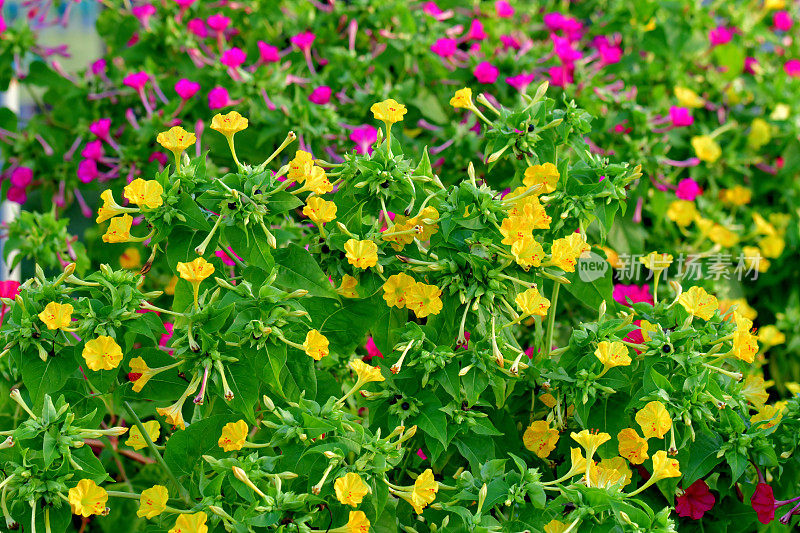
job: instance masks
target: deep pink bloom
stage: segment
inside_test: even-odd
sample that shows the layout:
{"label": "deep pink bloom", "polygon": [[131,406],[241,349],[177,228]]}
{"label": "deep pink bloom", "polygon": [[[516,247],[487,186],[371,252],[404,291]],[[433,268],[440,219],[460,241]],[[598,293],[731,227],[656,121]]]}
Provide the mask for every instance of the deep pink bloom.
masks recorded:
{"label": "deep pink bloom", "polygon": [[98,75],[105,72],[107,64],[105,59],[102,58],[95,61],[91,64],[90,69],[93,75]]}
{"label": "deep pink bloom", "polygon": [[372,336],[371,336],[366,340],[365,348],[368,354],[364,359],[367,360],[371,359],[375,357],[383,358],[383,355],[376,345]]}
{"label": "deep pink bloom", "polygon": [[295,46],[301,50],[305,51],[309,51],[316,37],[314,33],[309,31],[305,31],[294,36],[290,38],[290,42]]}
{"label": "deep pink bloom", "polygon": [[751,74],[755,74],[755,69],[759,64],[757,59],[753,57],[745,57],[744,68],[744,72]]}
{"label": "deep pink bloom", "polygon": [[165,322],[164,325],[166,332],[162,334],[159,340],[159,347],[166,347],[170,340],[173,335],[174,324],[170,322]]}
{"label": "deep pink bloom", "polygon": [[353,129],[350,135],[350,140],[356,143],[356,152],[360,154],[372,153],[372,145],[377,141],[377,129],[370,125],[364,125]]}
{"label": "deep pink bloom", "polygon": [[7,28],[7,24],[5,21],[5,20],[2,15],[2,12],[0,12],[0,33],[5,32]]}
{"label": "deep pink bloom", "polygon": [[329,103],[332,93],[331,87],[327,86],[319,86],[314,89],[309,96],[308,99],[311,102],[318,105],[324,105]]}
{"label": "deep pink bloom", "polygon": [[582,57],[581,52],[572,47],[570,40],[564,37],[561,37],[555,34],[551,34],[550,37],[554,46],[554,53],[558,56],[562,63],[570,64]]}
{"label": "deep pink bloom", "polygon": [[0,297],[4,298],[13,299],[19,294],[19,290],[20,282],[11,280],[6,281],[0,281]]}
{"label": "deep pink bloom", "polygon": [[556,31],[564,29],[565,21],[566,17],[559,13],[555,12],[553,13],[548,13],[543,16],[543,21],[546,27],[552,31]]}
{"label": "deep pink bloom", "polygon": [[767,524],[774,520],[775,514],[775,500],[772,487],[764,483],[758,483],[755,491],[751,498],[751,505],[758,515],[758,520],[763,524]]}
{"label": "deep pink bloom", "polygon": [[583,26],[581,22],[573,18],[565,16],[559,13],[549,13],[544,15],[543,20],[546,27],[552,31],[563,31],[565,35],[569,40],[574,41],[579,40],[582,36],[582,32]]}
{"label": "deep pink bloom", "polygon": [[162,152],[154,151],[156,152],[152,152],[148,159],[148,162],[158,161],[163,167],[168,163],[168,158],[166,154]]}
{"label": "deep pink bloom", "polygon": [[499,74],[499,69],[490,63],[485,61],[478,64],[473,71],[473,73],[478,81],[485,84],[491,84],[495,82]]}
{"label": "deep pink bloom", "polygon": [[259,50],[260,58],[261,63],[272,63],[280,61],[280,50],[276,47],[269,44],[263,41],[258,41],[257,44]]}
{"label": "deep pink bloom", "polygon": [[669,113],[670,119],[674,127],[683,127],[693,125],[694,119],[690,111],[688,108],[676,106],[670,106]]}
{"label": "deep pink bloom", "polygon": [[[634,329],[625,336],[623,340],[632,343],[636,344],[640,344],[644,343],[644,337],[641,329]],[[633,325],[640,326],[641,320],[633,321]],[[642,352],[635,348],[632,349],[638,354]]]}
{"label": "deep pink bloom", "polygon": [[501,35],[500,40],[503,45],[504,49],[510,49],[519,50],[521,49],[521,45],[517,39],[510,35]]}
{"label": "deep pink bloom", "polygon": [[176,4],[178,4],[179,8],[186,9],[192,5],[195,1],[196,0],[175,0]]}
{"label": "deep pink bloom", "polygon": [[21,166],[14,169],[11,174],[10,179],[12,186],[22,188],[26,188],[32,181],[33,177],[33,173],[32,169],[28,167]]}
{"label": "deep pink bloom", "polygon": [[532,83],[535,78],[535,74],[528,74],[522,73],[515,76],[505,78],[506,83],[513,87],[521,92],[525,92],[528,86]]}
{"label": "deep pink bloom", "polygon": [[733,37],[733,32],[729,29],[723,26],[719,26],[709,31],[709,40],[712,46],[715,46],[725,44],[731,41]]}
{"label": "deep pink bloom", "polygon": [[559,66],[553,66],[548,69],[548,73],[550,77],[550,84],[559,87],[563,87],[569,84],[573,83],[573,65],[561,65]]}
{"label": "deep pink bloom", "polygon": [[132,88],[137,91],[141,91],[149,80],[150,76],[146,73],[141,71],[139,72],[133,73],[126,76],[123,80],[123,84],[127,86]]}
{"label": "deep pink bloom", "polygon": [[495,10],[498,17],[505,18],[512,18],[515,12],[514,8],[510,5],[508,1],[504,0],[497,0],[495,3]]}
{"label": "deep pink bloom", "polygon": [[416,453],[423,461],[428,459],[428,458],[421,448],[419,448]]}
{"label": "deep pink bloom", "polygon": [[214,31],[220,33],[225,31],[231,23],[231,19],[219,13],[207,17],[206,21],[207,25]]}
{"label": "deep pink bloom", "polygon": [[431,51],[443,58],[447,58],[452,56],[456,53],[457,47],[457,42],[455,39],[445,38],[439,38],[431,47]]}
{"label": "deep pink bloom", "polygon": [[800,77],[800,60],[796,59],[791,59],[784,64],[784,69],[787,75],[791,77]]}
{"label": "deep pink bloom", "polygon": [[432,1],[428,1],[423,4],[423,12],[430,16],[436,18],[442,14],[442,10],[438,7],[436,3]]}
{"label": "deep pink bloom", "polygon": [[228,266],[233,266],[237,263],[235,261],[231,256],[231,255],[235,256],[239,260],[243,259],[235,253],[231,247],[228,247],[226,251],[219,250],[215,252],[215,255],[222,260],[223,263]]}
{"label": "deep pink bloom", "polygon": [[604,65],[609,65],[617,63],[622,59],[622,49],[618,46],[607,44],[607,42],[601,41],[598,47],[598,53],[600,58],[600,62]]}
{"label": "deep pink bloom", "polygon": [[694,520],[700,520],[706,512],[712,509],[715,504],[716,500],[705,481],[698,479],[687,488],[682,495],[676,498],[676,502],[675,509],[678,515],[684,517],[689,517]]}
{"label": "deep pink bloom", "polygon": [[702,194],[702,190],[695,180],[688,178],[683,178],[678,184],[676,191],[676,195],[679,199],[693,201]]}
{"label": "deep pink bloom", "polygon": [[472,19],[466,38],[469,40],[478,40],[478,41],[486,39],[487,35],[484,29],[484,27],[481,21],[477,19]]}
{"label": "deep pink bloom", "polygon": [[208,31],[204,20],[200,18],[193,18],[187,22],[187,28],[189,32],[200,38],[206,38],[208,35]]}
{"label": "deep pink bloom", "polygon": [[209,92],[208,96],[208,100],[209,108],[212,110],[218,109],[226,107],[230,104],[230,98],[228,92],[225,88],[217,86]]}
{"label": "deep pink bloom", "polygon": [[14,187],[10,187],[6,194],[6,199],[12,202],[19,204],[23,204],[27,199],[27,193],[25,188]]}
{"label": "deep pink bloom", "polygon": [[612,295],[614,300],[621,304],[629,306],[633,303],[645,302],[648,303],[653,304],[653,297],[647,284],[641,286],[633,284],[628,285],[624,284],[615,284],[614,286]]}
{"label": "deep pink bloom", "polygon": [[246,53],[238,47],[233,47],[224,51],[220,58],[220,62],[225,65],[232,68],[236,68],[242,65],[246,60]]}
{"label": "deep pink bloom", "polygon": [[77,176],[82,183],[89,183],[98,177],[99,174],[96,162],[92,159],[84,159],[80,161],[77,170]]}
{"label": "deep pink bloom", "polygon": [[111,119],[107,118],[102,118],[104,119],[99,119],[92,123],[89,127],[90,132],[99,138],[105,140],[109,138],[109,135],[111,123]]}
{"label": "deep pink bloom", "polygon": [[183,78],[177,81],[174,87],[177,94],[184,100],[188,100],[192,98],[201,88],[199,83]]}
{"label": "deep pink bloom", "polygon": [[776,30],[784,31],[788,31],[792,28],[793,22],[791,16],[788,12],[784,11],[778,11],[773,14],[773,24]]}
{"label": "deep pink bloom", "polygon": [[156,9],[153,5],[149,4],[144,4],[137,6],[133,7],[131,12],[143,25],[147,25],[149,18],[156,14]]}
{"label": "deep pink bloom", "polygon": [[98,160],[104,156],[104,150],[102,141],[96,139],[88,142],[81,152],[81,156],[86,159]]}

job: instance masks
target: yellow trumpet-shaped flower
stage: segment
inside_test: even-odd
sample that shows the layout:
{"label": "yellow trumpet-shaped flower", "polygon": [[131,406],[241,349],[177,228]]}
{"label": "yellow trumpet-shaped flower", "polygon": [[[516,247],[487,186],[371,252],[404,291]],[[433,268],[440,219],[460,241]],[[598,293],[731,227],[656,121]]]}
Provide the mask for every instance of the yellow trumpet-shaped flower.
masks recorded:
{"label": "yellow trumpet-shaped flower", "polygon": [[153,487],[143,490],[140,496],[140,501],[139,508],[137,512],[137,517],[143,517],[149,520],[159,515],[166,510],[166,505],[169,498],[169,494],[167,488],[161,485],[154,485]]}
{"label": "yellow trumpet-shaped flower", "polygon": [[94,515],[101,515],[105,513],[106,505],[108,498],[108,494],[105,489],[97,485],[93,480],[87,479],[81,479],[75,487],[69,489],[68,498],[73,514],[88,517]]}
{"label": "yellow trumpet-shaped flower", "polygon": [[384,292],[383,297],[389,307],[397,307],[401,309],[406,307],[406,293],[417,283],[412,276],[402,273],[390,276],[382,286]]}
{"label": "yellow trumpet-shaped flower", "polygon": [[382,121],[389,126],[394,123],[402,121],[404,116],[407,112],[406,107],[393,99],[388,99],[381,102],[375,103],[371,106],[370,111],[372,112],[375,119]]}
{"label": "yellow trumpet-shaped flower", "polygon": [[232,137],[236,133],[244,130],[248,128],[249,120],[236,111],[231,111],[224,115],[219,113],[214,116],[211,123],[210,128],[221,133],[227,137]]}
{"label": "yellow trumpet-shaped flower", "polygon": [[287,176],[287,179],[302,183],[311,173],[314,166],[312,155],[308,152],[302,150],[298,150],[295,155],[295,156],[289,163],[289,168]]}
{"label": "yellow trumpet-shaped flower", "polygon": [[722,153],[720,146],[714,139],[706,135],[696,136],[691,138],[691,144],[698,158],[703,161],[712,163],[718,160]]}
{"label": "yellow trumpet-shaped flower", "polygon": [[[135,450],[139,450],[148,446],[138,426],[135,425],[130,428],[128,439],[124,443]],[[143,423],[142,424],[151,441],[156,442],[160,435],[160,423],[156,420],[151,420]]]}
{"label": "yellow trumpet-shaped flower", "polygon": [[124,215],[112,218],[106,233],[102,236],[102,240],[107,243],[122,243],[131,241],[132,239],[130,231],[133,223],[133,218],[127,214],[122,214]]}
{"label": "yellow trumpet-shaped flower", "polygon": [[208,533],[208,526],[206,525],[207,517],[205,512],[200,511],[192,514],[179,514],[174,527],[167,533]]}
{"label": "yellow trumpet-shaped flower", "polygon": [[313,329],[307,332],[306,338],[302,346],[306,354],[318,361],[329,354],[329,342],[327,338],[316,329]]}
{"label": "yellow trumpet-shaped flower", "polygon": [[380,367],[368,365],[358,358],[349,363],[350,368],[356,373],[359,383],[363,384],[371,382],[380,382],[385,380],[381,372]]}
{"label": "yellow trumpet-shaped flower", "polygon": [[440,298],[442,291],[437,286],[418,282],[412,285],[405,293],[406,307],[412,311],[419,319],[431,315],[436,315],[440,313],[443,307],[443,304]]}
{"label": "yellow trumpet-shaped flower", "polygon": [[123,191],[124,196],[132,203],[152,209],[161,206],[163,203],[162,193],[163,195],[163,188],[159,182],[155,180],[145,180],[138,178],[126,185]]}
{"label": "yellow trumpet-shaped flower", "polygon": [[648,453],[648,444],[646,439],[639,436],[635,429],[631,428],[624,428],[619,433],[617,437],[618,441],[618,451],[620,455],[625,458],[633,464],[641,464],[649,457]]}
{"label": "yellow trumpet-shaped flower", "polygon": [[753,322],[749,319],[741,315],[738,311],[734,311],[734,318],[737,328],[733,336],[733,355],[737,358],[748,363],[753,363],[758,352],[758,337],[752,333],[752,328]]}
{"label": "yellow trumpet-shaped flower", "polygon": [[663,438],[672,426],[672,420],[669,413],[661,401],[651,401],[636,413],[635,420],[640,427],[645,438]]}
{"label": "yellow trumpet-shaped flower", "polygon": [[475,106],[472,100],[472,92],[471,88],[466,88],[466,87],[456,91],[454,96],[450,99],[449,104],[455,108],[460,108],[471,109]]}
{"label": "yellow trumpet-shaped flower", "polygon": [[341,504],[355,507],[362,502],[364,497],[369,493],[369,488],[357,473],[350,472],[336,479],[334,483],[334,489],[337,499]]}
{"label": "yellow trumpet-shaped flower", "polygon": [[88,366],[92,371],[105,370],[111,370],[118,367],[123,358],[123,354],[121,348],[113,338],[108,336],[99,336],[98,338],[87,341],[82,352],[82,355]]}
{"label": "yellow trumpet-shaped flower", "polygon": [[654,251],[640,258],[640,262],[646,267],[652,271],[657,273],[665,270],[670,266],[673,261],[672,255],[665,253],[661,253]]}
{"label": "yellow trumpet-shaped flower", "polygon": [[682,106],[693,108],[700,108],[705,106],[705,100],[690,89],[683,87],[674,87],[674,93],[680,104]]}
{"label": "yellow trumpet-shaped flower", "polygon": [[555,191],[557,182],[560,178],[560,174],[556,166],[552,163],[547,162],[543,164],[530,166],[525,170],[523,184],[527,187],[531,187],[537,185],[541,186],[535,191],[534,195],[548,194]]}
{"label": "yellow trumpet-shaped flower", "polygon": [[99,224],[118,215],[128,212],[139,211],[134,208],[126,208],[117,204],[113,197],[113,193],[109,188],[101,193],[101,199],[104,201],[103,206],[98,209],[98,216],[95,221]]}
{"label": "yellow trumpet-shaped flower", "polygon": [[349,239],[344,246],[348,262],[355,267],[365,269],[377,265],[378,261],[377,246],[375,242],[371,240],[365,240]]}
{"label": "yellow trumpet-shaped flower", "polygon": [[685,200],[674,200],[670,205],[667,211],[667,217],[681,227],[687,227],[692,223],[698,214],[695,204],[691,201]]}
{"label": "yellow trumpet-shaped flower", "polygon": [[573,233],[568,236],[563,238],[557,239],[553,242],[551,250],[551,260],[553,264],[566,272],[574,272],[577,261],[584,253],[589,251],[591,247],[586,243],[581,235],[577,233]]}
{"label": "yellow trumpet-shaped flower", "polygon": [[516,263],[527,271],[532,267],[537,267],[541,266],[541,262],[545,255],[542,245],[530,235],[526,235],[520,240],[515,241],[511,246],[511,251]]}
{"label": "yellow trumpet-shaped flower", "polygon": [[531,423],[525,431],[523,435],[523,442],[526,448],[534,453],[541,458],[547,458],[554,449],[559,439],[559,435],[558,430],[551,428],[548,422],[543,420],[539,420]]}
{"label": "yellow trumpet-shaped flower", "polygon": [[198,303],[199,287],[201,282],[213,274],[215,270],[214,266],[207,261],[203,257],[199,257],[188,263],[179,262],[176,268],[181,277],[191,283],[193,287],[194,299],[195,307]]}
{"label": "yellow trumpet-shaped flower", "polygon": [[594,354],[606,368],[611,368],[621,366],[629,366],[632,361],[628,349],[622,342],[616,341],[611,342],[606,341],[599,342]]}
{"label": "yellow trumpet-shaped flower", "polygon": [[716,297],[707,293],[704,289],[698,286],[694,286],[680,295],[678,301],[684,309],[692,315],[703,319],[708,320],[712,317],[715,311],[720,307]]}
{"label": "yellow trumpet-shaped flower", "polygon": [[439,489],[439,483],[434,479],[434,475],[431,469],[427,469],[419,475],[415,481],[412,495],[412,499],[424,506],[431,504],[435,499]]}
{"label": "yellow trumpet-shaped flower", "polygon": [[589,462],[597,450],[600,446],[611,439],[611,437],[608,433],[602,432],[598,433],[590,432],[587,428],[578,433],[573,432],[570,434],[571,438],[583,447],[586,451],[586,460]]}
{"label": "yellow trumpet-shaped flower", "polygon": [[227,452],[240,450],[244,446],[249,430],[247,423],[243,420],[238,420],[237,422],[227,423],[222,429],[221,435],[218,441],[218,446]]}
{"label": "yellow trumpet-shaped flower", "polygon": [[74,309],[70,303],[62,304],[54,302],[51,302],[46,305],[44,310],[38,314],[38,316],[50,330],[62,329],[63,330],[70,330],[69,327],[71,323],[71,315]]}
{"label": "yellow trumpet-shaped flower", "polygon": [[307,204],[303,209],[303,214],[311,219],[316,224],[322,224],[333,221],[336,217],[337,207],[333,201],[328,201],[316,196],[311,196],[306,203]]}
{"label": "yellow trumpet-shaped flower", "polygon": [[758,412],[750,418],[751,424],[760,424],[760,429],[767,429],[776,425],[781,421],[783,414],[783,406],[778,404],[774,405],[764,405],[760,407]]}
{"label": "yellow trumpet-shaped flower", "polygon": [[183,151],[195,144],[196,140],[195,134],[188,132],[180,126],[176,126],[167,131],[159,133],[157,137],[157,142],[166,149],[172,152],[175,158],[176,164],[176,171],[180,171],[180,158]]}
{"label": "yellow trumpet-shaped flower", "polygon": [[551,303],[547,298],[541,295],[536,287],[532,287],[517,295],[515,302],[524,315],[546,316],[550,307]]}
{"label": "yellow trumpet-shaped flower", "polygon": [[677,459],[669,458],[664,450],[659,450],[654,454],[652,459],[653,465],[653,473],[651,479],[656,481],[669,478],[680,477],[681,473],[679,469],[679,463]]}

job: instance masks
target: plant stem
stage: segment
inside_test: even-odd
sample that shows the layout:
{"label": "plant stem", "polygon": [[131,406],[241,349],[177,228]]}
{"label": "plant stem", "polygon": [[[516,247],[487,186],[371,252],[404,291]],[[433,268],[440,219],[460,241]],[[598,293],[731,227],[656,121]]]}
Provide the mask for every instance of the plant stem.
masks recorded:
{"label": "plant stem", "polygon": [[543,351],[545,359],[549,358],[551,350],[554,331],[555,312],[557,306],[558,296],[561,284],[555,281],[551,297],[551,304],[549,310],[550,313],[548,319],[544,350]]}

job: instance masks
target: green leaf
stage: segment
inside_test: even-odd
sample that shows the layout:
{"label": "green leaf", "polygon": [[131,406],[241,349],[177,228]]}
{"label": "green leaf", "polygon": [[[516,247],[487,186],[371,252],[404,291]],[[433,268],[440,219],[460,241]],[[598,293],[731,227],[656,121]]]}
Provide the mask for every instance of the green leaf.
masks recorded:
{"label": "green leaf", "polygon": [[77,367],[73,353],[77,349],[73,347],[68,347],[55,354],[49,355],[46,361],[42,361],[36,354],[23,354],[22,361],[22,379],[29,392],[34,405],[34,410],[41,406],[45,394],[49,394],[60,390]]}
{"label": "green leaf", "polygon": [[717,457],[718,452],[723,443],[722,438],[718,434],[705,431],[696,435],[695,442],[681,450],[678,457],[683,475],[683,486],[688,487],[698,479],[702,478],[712,471],[713,468],[722,461],[722,457]]}
{"label": "green leaf", "polygon": [[217,445],[223,427],[226,423],[235,421],[236,417],[221,415],[216,415],[191,424],[184,431],[178,431],[168,439],[164,455],[164,459],[167,465],[178,478],[191,476],[198,463],[202,461],[202,455],[217,457],[224,455],[223,449]]}
{"label": "green leaf", "polygon": [[316,261],[307,250],[293,243],[286,247],[275,251],[274,256],[275,264],[279,267],[276,285],[286,290],[291,291],[298,289],[303,289],[309,291],[309,295],[313,296],[338,299],[338,295],[328,277],[321,269]]}

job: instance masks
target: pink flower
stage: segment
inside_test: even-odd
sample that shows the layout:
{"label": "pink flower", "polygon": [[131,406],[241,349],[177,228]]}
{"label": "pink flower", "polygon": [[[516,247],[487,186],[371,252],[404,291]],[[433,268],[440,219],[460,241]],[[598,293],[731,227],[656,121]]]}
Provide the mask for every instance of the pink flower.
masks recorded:
{"label": "pink flower", "polygon": [[469,40],[483,40],[487,38],[487,34],[485,33],[483,25],[480,20],[474,18],[471,22],[466,38]]}
{"label": "pink flower", "polygon": [[377,129],[370,125],[364,125],[353,129],[350,135],[350,140],[356,143],[356,152],[360,154],[372,153],[372,145],[377,141]]}
{"label": "pink flower", "polygon": [[208,27],[218,33],[221,33],[225,31],[231,23],[231,19],[219,13],[207,17],[206,22]]}
{"label": "pink flower", "polygon": [[[623,340],[631,343],[638,344],[643,344],[644,340],[643,334],[641,329],[634,329],[626,335]],[[641,320],[637,320],[632,323],[636,326],[640,326]],[[634,351],[638,354],[642,352],[634,347]]]}
{"label": "pink flower", "polygon": [[188,100],[192,98],[200,89],[200,84],[184,78],[177,81],[174,87],[177,94],[184,100]]}
{"label": "pink flower", "polygon": [[757,59],[753,57],[745,57],[744,68],[744,72],[751,74],[755,74],[755,70],[759,64]]}
{"label": "pink flower", "polygon": [[428,459],[428,458],[421,448],[419,448],[416,453],[417,453],[418,457],[424,461]]}
{"label": "pink flower", "polygon": [[612,295],[614,300],[621,304],[629,306],[633,303],[644,302],[653,304],[653,298],[650,292],[649,285],[647,284],[641,286],[633,284],[628,285],[624,284],[615,284],[614,286]]}
{"label": "pink flower", "polygon": [[104,156],[104,150],[102,141],[98,140],[94,140],[88,142],[81,152],[81,156],[87,159],[98,160]]}
{"label": "pink flower", "polygon": [[436,3],[432,1],[428,1],[423,4],[423,12],[428,15],[436,18],[442,14],[442,10],[438,7]]}
{"label": "pink flower", "polygon": [[33,173],[32,169],[28,167],[21,166],[14,169],[10,177],[10,182],[14,187],[25,188],[32,182],[33,177]]}
{"label": "pink flower", "polygon": [[723,26],[719,26],[709,31],[709,40],[712,46],[716,46],[720,45],[725,44],[731,41],[733,37],[733,32],[729,29]]}
{"label": "pink flower", "polygon": [[775,500],[772,487],[762,482],[756,484],[756,489],[751,498],[751,506],[756,511],[759,521],[763,524],[767,524],[774,520],[775,514]]}
{"label": "pink flower", "polygon": [[149,80],[150,76],[146,73],[142,71],[130,74],[123,79],[123,84],[127,86],[132,88],[138,92],[142,91]]}
{"label": "pink flower", "polygon": [[209,92],[208,96],[208,100],[209,108],[212,110],[218,109],[226,107],[230,104],[230,100],[228,92],[225,88],[218,86]]}
{"label": "pink flower", "polygon": [[710,493],[709,488],[704,480],[698,479],[687,488],[682,495],[676,498],[675,510],[679,516],[688,517],[694,520],[700,520],[706,512],[712,509],[716,501],[714,495]]}
{"label": "pink flower", "polygon": [[99,138],[105,140],[109,138],[109,135],[111,123],[111,119],[107,118],[102,118],[104,119],[99,119],[92,123],[89,127],[90,132]]}
{"label": "pink flower", "polygon": [[99,174],[96,162],[92,159],[84,159],[80,161],[77,170],[77,176],[82,183],[89,183],[98,177]]}
{"label": "pink flower", "polygon": [[669,113],[670,119],[674,127],[683,127],[693,125],[694,119],[690,111],[688,108],[676,106],[670,106]]}
{"label": "pink flower", "polygon": [[606,38],[602,40],[598,41],[598,53],[600,58],[600,62],[604,65],[609,65],[618,63],[622,57],[622,49],[618,46],[610,44]]}
{"label": "pink flower", "polygon": [[550,84],[557,87],[563,87],[569,84],[573,83],[573,69],[572,65],[563,65],[559,66],[553,66],[548,69],[548,74],[550,77]]}
{"label": "pink flower", "polygon": [[95,61],[91,64],[90,69],[93,75],[98,75],[105,72],[107,64],[105,59],[102,58]]}
{"label": "pink flower", "polygon": [[365,348],[368,354],[364,359],[369,360],[375,357],[383,358],[383,355],[376,345],[372,336],[371,336],[366,340]]}
{"label": "pink flower", "polygon": [[559,13],[553,12],[555,13],[548,13],[544,15],[543,20],[546,27],[552,31],[556,31],[564,29],[565,21],[566,17]]}
{"label": "pink flower", "polygon": [[195,1],[196,0],[175,0],[176,4],[182,9],[186,9],[192,5]]}
{"label": "pink flower", "polygon": [[159,347],[166,347],[168,344],[172,336],[173,336],[174,324],[170,322],[165,322],[164,327],[167,333],[162,334],[159,340]]}
{"label": "pink flower", "polygon": [[7,24],[6,24],[5,20],[2,15],[2,12],[0,12],[0,33],[5,32],[7,28]]}
{"label": "pink flower", "polygon": [[137,6],[133,7],[131,12],[142,24],[146,26],[148,24],[150,17],[156,14],[156,9],[153,5],[149,4],[144,4]]}
{"label": "pink flower", "polygon": [[791,16],[788,12],[784,11],[776,11],[773,16],[773,25],[776,30],[784,31],[788,31],[792,28],[793,22]]}
{"label": "pink flower", "polygon": [[791,59],[784,64],[784,69],[787,75],[791,77],[800,77],[800,60],[796,59]]}
{"label": "pink flower", "polygon": [[20,282],[11,280],[6,281],[0,281],[0,297],[4,298],[13,299],[19,294],[19,290]]}
{"label": "pink flower", "polygon": [[445,38],[441,38],[434,42],[430,49],[433,52],[441,57],[446,58],[453,56],[456,52],[457,48],[457,42],[455,39]]}
{"label": "pink flower", "polygon": [[676,195],[679,199],[684,200],[693,201],[702,194],[702,190],[696,181],[690,178],[685,178],[678,183],[676,191]]}
{"label": "pink flower", "polygon": [[567,38],[561,37],[555,34],[551,34],[550,36],[554,46],[554,53],[558,56],[562,63],[570,64],[582,57],[581,52],[572,47],[571,43]]}
{"label": "pink flower", "polygon": [[528,74],[522,73],[515,76],[505,78],[506,83],[521,92],[525,92],[528,86],[534,81],[535,75],[533,74]]}
{"label": "pink flower", "polygon": [[512,49],[517,50],[521,49],[521,44],[513,36],[509,35],[501,35],[500,40],[504,47],[504,49]]}
{"label": "pink flower", "polygon": [[514,8],[510,5],[508,1],[504,0],[497,0],[495,3],[495,10],[498,17],[503,18],[512,18],[515,12]]}
{"label": "pink flower", "polygon": [[205,23],[203,19],[199,18],[193,18],[187,22],[187,28],[189,32],[200,38],[206,38],[208,35],[208,31]]}
{"label": "pink flower", "polygon": [[10,187],[6,194],[6,199],[12,202],[19,204],[24,204],[27,199],[27,193],[25,188],[14,187]]}
{"label": "pink flower", "polygon": [[231,255],[235,256],[237,259],[241,260],[242,258],[235,253],[231,247],[227,247],[227,252],[220,250],[216,251],[215,255],[222,260],[223,263],[228,266],[233,266],[236,264],[235,260],[231,258]]}
{"label": "pink flower", "polygon": [[148,159],[148,162],[158,161],[163,167],[168,163],[168,158],[166,154],[161,152],[152,152]]}
{"label": "pink flower", "polygon": [[318,105],[324,105],[329,103],[332,93],[331,87],[327,86],[319,86],[314,89],[309,96],[308,99],[311,102]]}
{"label": "pink flower", "polygon": [[260,61],[263,63],[272,63],[280,61],[280,52],[278,48],[267,43],[263,41],[257,41],[260,57]]}
{"label": "pink flower", "polygon": [[305,51],[309,51],[316,37],[315,34],[309,31],[305,31],[294,36],[290,38],[290,42],[295,46],[301,50]]}
{"label": "pink flower", "polygon": [[245,62],[246,58],[246,53],[238,47],[233,47],[224,51],[220,58],[220,62],[225,65],[232,68],[236,68],[240,66]]}
{"label": "pink flower", "polygon": [[485,61],[478,64],[473,71],[473,73],[478,81],[485,84],[491,84],[495,82],[499,74],[499,69],[490,63]]}

